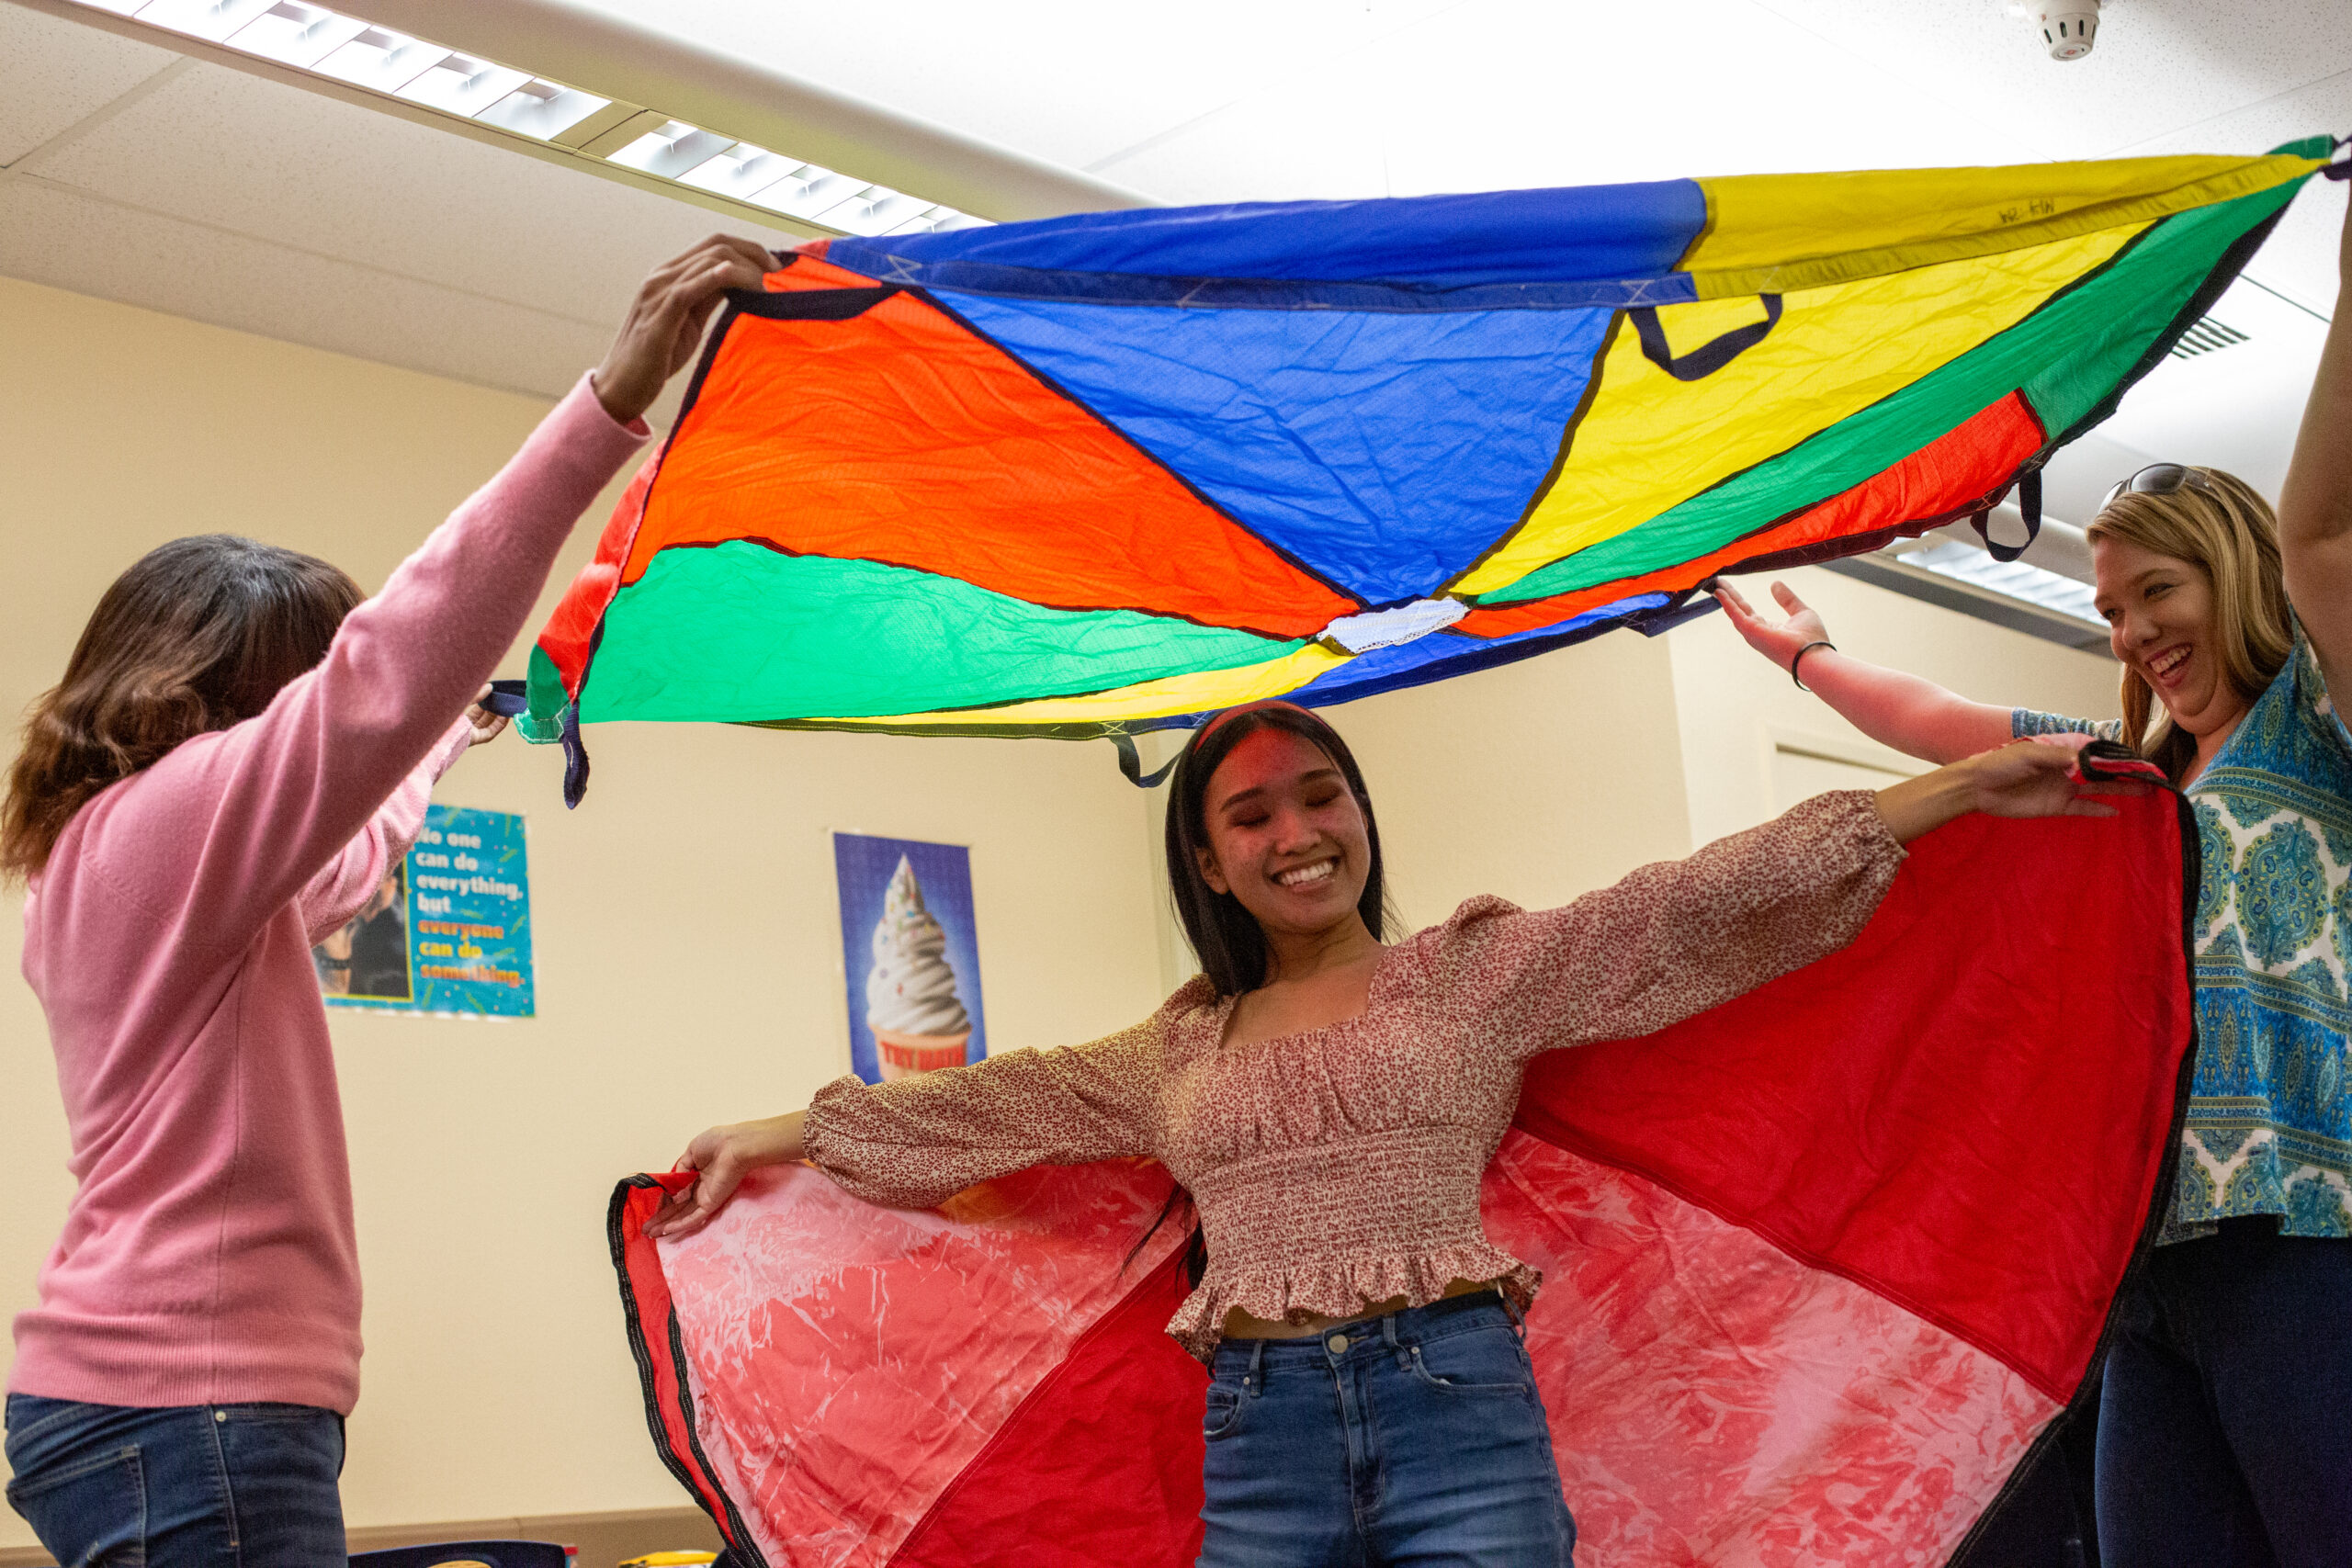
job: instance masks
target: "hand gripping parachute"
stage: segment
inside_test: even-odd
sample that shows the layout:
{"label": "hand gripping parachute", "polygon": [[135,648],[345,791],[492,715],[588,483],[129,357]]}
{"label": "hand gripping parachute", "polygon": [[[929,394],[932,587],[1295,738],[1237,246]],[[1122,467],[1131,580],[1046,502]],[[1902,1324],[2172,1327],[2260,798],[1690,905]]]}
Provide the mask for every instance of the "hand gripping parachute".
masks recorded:
{"label": "hand gripping parachute", "polygon": [[1713,574],[1823,560],[1987,510],[2016,485],[2036,517],[2038,468],[2058,445],[2101,419],[2226,285],[2331,147],[2322,137],[2260,157],[2174,157],[1995,168],[1724,178],[1493,194],[1129,211],[804,247],[721,318],[672,436],[639,476],[537,643],[525,733],[576,742],[580,722],[644,718],[950,734],[1129,735],[1264,696],[1330,704],[1521,658],[1623,625],[1655,632],[1707,604],[1691,594]]}
{"label": "hand gripping parachute", "polygon": [[[1488,1234],[1546,1275],[1526,1327],[1581,1551],[1614,1568],[1926,1568],[1962,1561],[2002,1498],[2086,1404],[2118,1290],[2144,1257],[2168,1195],[2194,1043],[2186,918],[2199,882],[2195,825],[2177,795],[2150,794],[2109,820],[1964,818],[1918,840],[1874,919],[1848,949],[1659,1034],[1539,1057],[1482,1190]],[[1170,1189],[1155,1164],[1032,1168],[916,1213],[869,1208],[802,1167],[763,1173],[707,1231],[683,1241],[649,1243],[639,1232],[673,1177],[633,1177],[615,1192],[609,1228],[656,1447],[723,1530],[741,1568],[1185,1568],[1198,1552],[1204,1371],[1161,1333],[1184,1292],[1173,1230],[1124,1264]]]}

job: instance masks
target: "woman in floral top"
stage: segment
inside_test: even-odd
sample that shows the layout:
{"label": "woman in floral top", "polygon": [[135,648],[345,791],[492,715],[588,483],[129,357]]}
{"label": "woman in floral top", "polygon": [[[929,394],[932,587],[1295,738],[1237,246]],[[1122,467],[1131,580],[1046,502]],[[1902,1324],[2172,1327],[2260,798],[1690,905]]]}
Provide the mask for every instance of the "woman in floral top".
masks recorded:
{"label": "woman in floral top", "polygon": [[[2120,482],[2090,527],[2099,607],[2122,669],[2122,720],[2090,721],[1984,705],[1836,651],[1820,617],[1775,583],[1786,620],[1764,617],[1727,587],[1718,596],[1747,640],[1877,740],[1944,763],[2021,736],[2084,732],[2126,742],[2159,763],[2195,805],[2204,863],[2193,928],[2199,1050],[2173,1205],[2150,1269],[2126,1299],[2106,1369],[2097,1457],[2098,1529],[2104,1559],[2133,1568],[2245,1563],[2338,1568],[2352,1562],[2352,739],[2330,694],[2352,691],[2352,332],[2339,311],[2331,328],[2277,513],[2236,478],[2210,468],[2155,464]],[[2352,220],[2341,261],[2352,276]]]}
{"label": "woman in floral top", "polygon": [[1206,1405],[1203,1563],[1221,1568],[1300,1563],[1567,1564],[1575,1534],[1516,1322],[1540,1282],[1534,1270],[1492,1245],[1480,1224],[1478,1179],[1510,1122],[1526,1061],[1543,1050],[1657,1031],[1842,946],[1860,930],[1894,879],[1906,840],[1971,809],[2020,816],[2104,812],[2078,796],[2066,753],[2023,742],[1882,791],[1830,794],[1680,862],[1650,866],[1560,909],[1526,912],[1491,897],[1470,899],[1445,923],[1388,946],[1379,840],[1363,776],[1340,737],[1305,709],[1272,702],[1229,711],[1196,732],[1178,767],[1169,817],[1168,862],[1181,915],[1205,971],[1136,1027],[1085,1046],[1011,1052],[972,1066],[869,1087],[850,1077],[824,1088],[808,1111],[706,1132],[680,1163],[701,1176],[654,1216],[649,1235],[686,1235],[708,1221],[751,1166],[806,1158],[854,1194],[888,1206],[931,1206],[970,1183],[1030,1166],[1149,1155],[1165,1163],[1198,1207],[1195,1289],[1168,1327],[1216,1372]]}

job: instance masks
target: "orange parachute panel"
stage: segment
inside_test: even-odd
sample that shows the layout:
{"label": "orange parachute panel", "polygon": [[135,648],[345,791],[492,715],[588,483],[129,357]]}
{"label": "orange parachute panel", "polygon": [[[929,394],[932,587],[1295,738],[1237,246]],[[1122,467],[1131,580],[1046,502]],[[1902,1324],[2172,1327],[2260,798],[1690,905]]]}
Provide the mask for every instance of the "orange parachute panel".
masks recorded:
{"label": "orange parachute panel", "polygon": [[792,553],[881,561],[940,574],[1037,604],[1072,609],[1127,608],[1285,637],[1307,637],[1362,606],[1306,572],[1209,504],[1124,435],[921,296],[872,288],[788,295],[815,316],[746,315],[732,325],[673,440],[620,575],[623,584],[639,581],[658,550],[747,539]]}

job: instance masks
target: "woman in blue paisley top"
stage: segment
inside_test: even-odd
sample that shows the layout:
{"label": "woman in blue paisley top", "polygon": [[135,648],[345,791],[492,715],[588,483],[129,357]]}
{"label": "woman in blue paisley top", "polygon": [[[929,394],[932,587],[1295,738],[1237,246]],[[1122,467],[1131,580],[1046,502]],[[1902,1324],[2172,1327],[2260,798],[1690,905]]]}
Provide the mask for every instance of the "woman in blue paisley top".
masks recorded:
{"label": "woman in blue paisley top", "polygon": [[[2352,334],[2340,310],[2332,324],[2277,513],[2249,486],[2215,469],[2158,463],[2120,482],[2090,527],[2098,605],[2122,668],[2122,720],[2089,721],[1973,703],[1929,682],[1837,652],[1820,618],[1782,584],[1773,586],[1785,619],[1764,615],[1727,587],[1718,596],[1745,639],[1878,741],[1944,763],[2022,736],[2083,732],[2125,742],[2158,762],[2195,806],[2204,864],[2193,929],[2199,1049],[2173,1205],[2146,1273],[2127,1290],[2105,1372],[2095,1466],[2101,1557],[2130,1568],[2250,1563],[2337,1568],[2352,1563],[2352,737],[2332,694],[2352,703]],[[2352,276],[2352,223],[2341,261]]]}

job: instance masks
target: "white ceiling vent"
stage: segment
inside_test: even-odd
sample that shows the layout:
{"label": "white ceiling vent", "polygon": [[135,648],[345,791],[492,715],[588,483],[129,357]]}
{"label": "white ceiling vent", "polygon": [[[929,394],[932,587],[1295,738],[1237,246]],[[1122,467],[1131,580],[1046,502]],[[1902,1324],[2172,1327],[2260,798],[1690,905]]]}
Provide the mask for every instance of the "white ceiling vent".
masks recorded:
{"label": "white ceiling vent", "polygon": [[2182,335],[2170,351],[2171,356],[2184,359],[2212,352],[2249,341],[2249,334],[2230,326],[2209,315],[2199,318]]}

